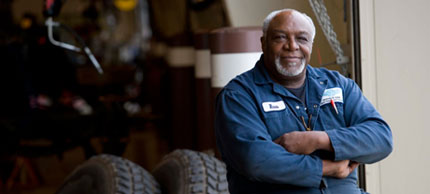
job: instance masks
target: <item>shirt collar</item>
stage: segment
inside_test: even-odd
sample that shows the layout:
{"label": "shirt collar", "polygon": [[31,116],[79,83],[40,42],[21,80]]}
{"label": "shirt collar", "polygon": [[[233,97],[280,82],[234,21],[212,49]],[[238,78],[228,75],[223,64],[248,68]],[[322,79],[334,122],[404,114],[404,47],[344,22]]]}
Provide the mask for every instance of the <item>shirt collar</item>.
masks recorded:
{"label": "shirt collar", "polygon": [[254,82],[259,85],[267,84],[270,83],[274,83],[274,82],[270,77],[265,66],[264,65],[264,54],[262,54],[259,60],[256,64],[256,69],[254,72]]}
{"label": "shirt collar", "polygon": [[[306,90],[312,93],[309,95],[316,97],[314,98],[308,99],[308,102],[315,104],[315,103],[319,102],[322,96],[324,90],[327,86],[327,82],[328,78],[323,74],[318,73],[316,69],[309,65],[306,65],[306,80],[308,84],[308,89]],[[276,84],[270,77],[264,64],[263,56],[262,54],[259,60],[256,64],[256,67],[254,73],[254,82],[258,85],[271,84],[272,86],[273,92],[283,96],[290,97],[295,97],[289,91],[279,84]]]}

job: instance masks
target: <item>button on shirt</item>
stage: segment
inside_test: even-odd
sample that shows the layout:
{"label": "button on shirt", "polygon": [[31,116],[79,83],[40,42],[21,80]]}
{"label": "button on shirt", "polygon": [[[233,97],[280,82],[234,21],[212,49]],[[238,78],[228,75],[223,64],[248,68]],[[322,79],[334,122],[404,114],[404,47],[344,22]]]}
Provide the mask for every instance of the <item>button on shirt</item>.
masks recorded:
{"label": "button on shirt", "polygon": [[[322,176],[322,159],[338,160],[349,160],[361,163],[373,163],[385,158],[392,150],[392,135],[389,127],[372,105],[362,94],[358,86],[351,80],[334,71],[321,68],[306,67],[306,104],[291,93],[287,89],[271,80],[265,68],[261,58],[251,70],[240,75],[229,82],[217,96],[215,125],[217,145],[227,166],[227,175],[230,193],[265,193],[286,193],[309,194],[318,193],[337,194],[342,193],[349,194],[362,193],[357,185],[357,171],[352,172],[346,179],[340,179]],[[298,155],[289,152],[273,141],[283,134],[294,131],[306,131],[300,118],[304,116],[306,123],[310,123],[312,130],[326,131],[334,149],[334,153],[319,150],[310,155]],[[330,102],[326,104],[327,96],[331,99],[335,99],[336,112]],[[332,95],[333,90],[338,93]]]}

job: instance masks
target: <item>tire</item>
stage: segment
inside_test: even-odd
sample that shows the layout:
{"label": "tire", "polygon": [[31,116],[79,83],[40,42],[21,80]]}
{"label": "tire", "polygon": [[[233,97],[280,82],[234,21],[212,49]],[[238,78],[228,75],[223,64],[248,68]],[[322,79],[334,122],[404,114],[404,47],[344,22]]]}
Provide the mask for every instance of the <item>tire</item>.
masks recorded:
{"label": "tire", "polygon": [[226,177],[226,171],[225,164],[214,157],[201,152],[199,152],[188,150],[175,150],[175,151],[165,156],[159,165],[154,169],[153,174],[155,178],[160,184],[163,194],[212,194],[219,193],[228,194],[228,185]]}
{"label": "tire", "polygon": [[138,165],[126,159],[117,156],[105,154],[94,156],[84,163],[76,168],[66,179],[62,185],[56,193],[59,194],[134,194],[160,194],[161,192],[158,184],[150,173]]}

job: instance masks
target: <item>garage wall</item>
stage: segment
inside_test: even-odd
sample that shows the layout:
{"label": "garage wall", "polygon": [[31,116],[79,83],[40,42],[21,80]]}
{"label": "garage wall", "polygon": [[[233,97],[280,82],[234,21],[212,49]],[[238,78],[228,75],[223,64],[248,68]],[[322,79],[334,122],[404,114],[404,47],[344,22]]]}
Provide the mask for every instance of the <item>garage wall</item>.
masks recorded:
{"label": "garage wall", "polygon": [[430,17],[428,10],[430,6],[430,1],[424,0],[413,0],[409,1],[399,0],[369,0],[360,2],[363,75],[363,88],[365,95],[369,97],[392,128],[394,139],[394,151],[387,159],[378,164],[367,166],[368,190],[374,194],[402,194],[406,193],[421,194],[426,194],[430,193],[429,181],[430,167],[429,141],[430,133],[427,120],[428,115],[430,94],[430,65],[428,61],[428,48],[430,44],[430,25],[429,21]]}

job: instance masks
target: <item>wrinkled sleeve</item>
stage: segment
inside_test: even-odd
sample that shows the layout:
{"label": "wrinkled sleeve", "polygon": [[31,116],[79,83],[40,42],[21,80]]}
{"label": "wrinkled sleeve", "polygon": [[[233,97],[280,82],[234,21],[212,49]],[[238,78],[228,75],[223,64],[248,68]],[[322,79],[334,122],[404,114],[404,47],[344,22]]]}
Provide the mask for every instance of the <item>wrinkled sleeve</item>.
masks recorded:
{"label": "wrinkled sleeve", "polygon": [[252,100],[250,96],[241,92],[223,89],[217,97],[216,104],[215,130],[216,132],[217,144],[227,165],[234,169],[238,173],[248,178],[253,181],[257,181],[280,184],[287,184],[306,187],[319,187],[322,177],[322,162],[317,156],[303,155],[298,155],[287,152],[283,147],[273,142],[262,119],[259,117],[258,108],[258,104]]}
{"label": "wrinkled sleeve", "polygon": [[326,131],[332,143],[335,154],[335,160],[343,160],[347,159],[363,163],[373,163],[381,160],[388,156],[392,151],[393,148],[392,135],[391,131],[387,123],[383,120],[381,116],[369,101],[365,98],[360,89],[352,80],[347,79],[344,91],[344,114],[347,127]]}

